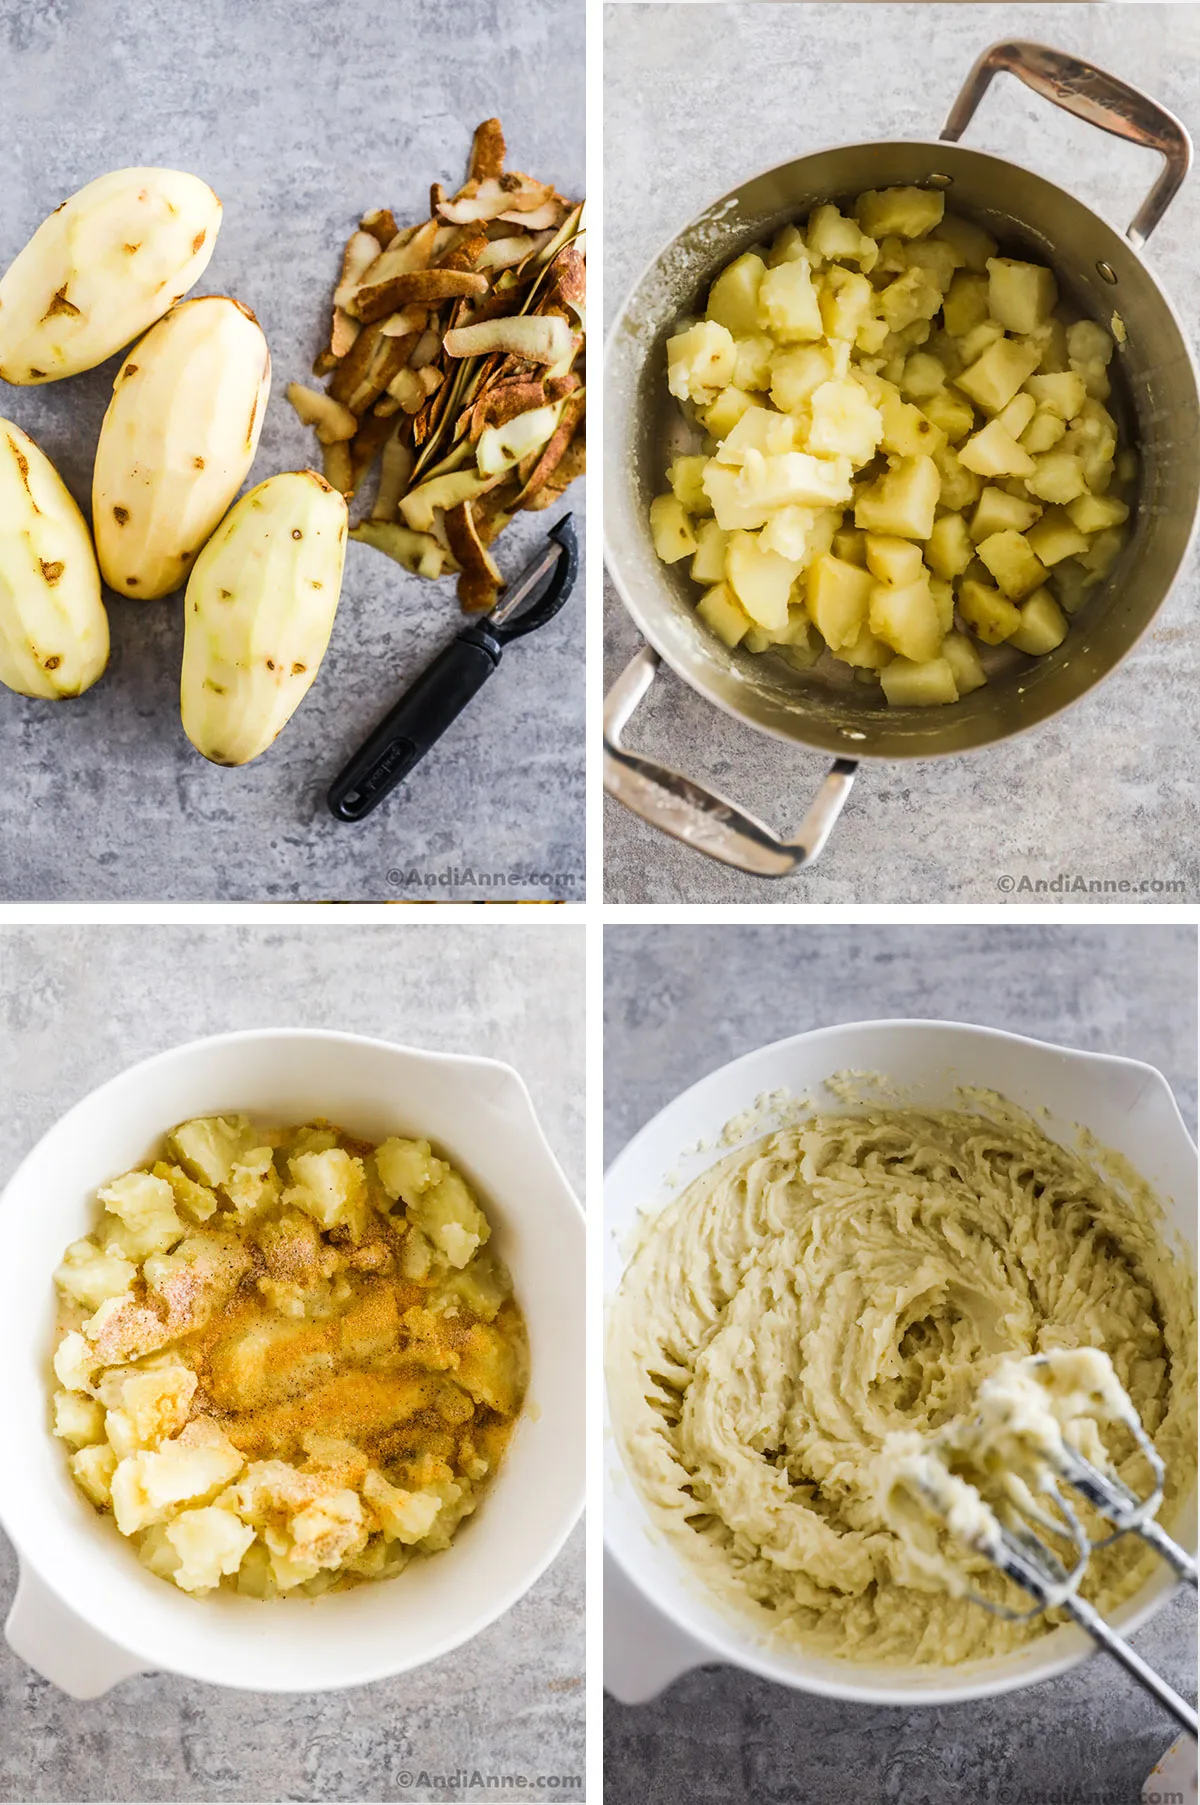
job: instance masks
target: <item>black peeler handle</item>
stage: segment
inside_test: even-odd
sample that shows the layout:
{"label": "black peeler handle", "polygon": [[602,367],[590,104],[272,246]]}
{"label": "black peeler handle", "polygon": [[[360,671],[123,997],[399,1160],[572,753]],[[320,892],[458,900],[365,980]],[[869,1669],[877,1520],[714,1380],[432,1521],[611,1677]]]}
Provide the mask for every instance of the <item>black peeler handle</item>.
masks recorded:
{"label": "black peeler handle", "polygon": [[348,823],[362,820],[403,780],[473,698],[499,662],[502,647],[486,629],[474,625],[461,632],[420,675],[338,775],[328,793],[328,804],[335,817]]}
{"label": "black peeler handle", "polygon": [[330,813],[343,822],[360,822],[406,777],[466,707],[498,665],[505,644],[547,622],[566,601],[577,575],[578,551],[570,516],[566,516],[550,533],[565,550],[539,602],[508,624],[493,627],[483,620],[464,628],[418,677],[345,766],[328,791]]}

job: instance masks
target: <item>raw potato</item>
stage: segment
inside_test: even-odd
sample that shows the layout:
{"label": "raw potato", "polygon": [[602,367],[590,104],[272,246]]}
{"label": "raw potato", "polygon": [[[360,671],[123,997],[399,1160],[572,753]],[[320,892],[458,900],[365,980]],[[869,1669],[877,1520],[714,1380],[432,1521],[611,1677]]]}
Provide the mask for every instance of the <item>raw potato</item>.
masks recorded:
{"label": "raw potato", "polygon": [[1050,268],[1006,255],[982,227],[945,211],[942,193],[909,187],[869,192],[849,206],[826,205],[730,262],[709,288],[705,318],[686,320],[667,343],[668,387],[708,442],[674,458],[651,510],[652,537],[664,562],[684,562],[704,592],[696,612],[716,638],[753,656],[772,651],[801,671],[828,653],[894,706],[951,705],[989,680],[976,643],[1044,656],[1063,641],[1070,621],[1120,555],[1138,463],[1106,407],[1115,339],[1100,323],[1070,317]]}
{"label": "raw potato", "polygon": [[92,543],[82,515],[52,464],[32,441],[13,423],[0,419],[0,683],[22,695],[55,700],[81,694],[96,682],[106,668],[109,652],[109,630]]}
{"label": "raw potato", "polygon": [[245,765],[270,747],[311,686],[328,643],[339,598],[347,532],[346,500],[312,470],[279,474],[256,486],[236,504],[197,559],[186,592],[181,707],[184,728],[194,747],[213,763]]}
{"label": "raw potato", "polygon": [[188,301],[171,311],[134,347],[118,372],[97,447],[92,495],[97,554],[105,582],[124,595],[147,600],[167,595],[185,582],[196,557],[229,507],[253,463],[270,390],[271,362],[265,338],[252,312],[225,296]]}
{"label": "raw potato", "polygon": [[69,198],[43,223],[0,280],[0,377],[15,385],[42,384],[93,368],[144,332],[195,285],[210,260],[221,221],[221,203],[211,189],[194,175],[164,169],[131,168],[100,177]]}

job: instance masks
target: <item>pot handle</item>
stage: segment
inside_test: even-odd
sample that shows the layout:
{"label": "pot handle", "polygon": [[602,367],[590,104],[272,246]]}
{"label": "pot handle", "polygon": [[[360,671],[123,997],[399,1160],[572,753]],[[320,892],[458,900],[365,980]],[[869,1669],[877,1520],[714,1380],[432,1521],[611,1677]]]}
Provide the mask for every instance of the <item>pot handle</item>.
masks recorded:
{"label": "pot handle", "polygon": [[71,1697],[82,1700],[98,1697],[126,1678],[149,1671],[143,1662],[94,1631],[59,1599],[23,1560],[20,1564],[17,1590],[4,1628],[10,1648],[36,1672]]}
{"label": "pot handle", "polygon": [[814,861],[822,851],[849,795],[858,762],[840,757],[834,761],[795,838],[789,841],[724,797],[665,765],[624,749],[621,737],[635,710],[652,685],[662,660],[648,644],[628,664],[606,697],[604,712],[604,784],[607,792],[655,828],[725,864],[757,876],[778,878]]}
{"label": "pot handle", "polygon": [[1026,40],[1004,40],[984,51],[970,72],[940,134],[942,139],[957,142],[970,122],[994,76],[1004,71],[1014,75],[1032,90],[1078,118],[1112,134],[1158,152],[1164,159],[1164,168],[1126,233],[1135,249],[1146,241],[1164,214],[1188,173],[1192,146],[1186,129],[1174,115],[1131,84],[1067,53]]}

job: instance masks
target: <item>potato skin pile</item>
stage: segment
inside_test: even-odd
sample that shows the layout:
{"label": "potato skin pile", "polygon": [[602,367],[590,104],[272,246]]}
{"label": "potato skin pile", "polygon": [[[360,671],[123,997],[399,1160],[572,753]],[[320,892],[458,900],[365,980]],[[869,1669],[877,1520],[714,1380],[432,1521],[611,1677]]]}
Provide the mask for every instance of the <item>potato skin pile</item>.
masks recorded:
{"label": "potato skin pile", "polygon": [[[608,1388],[616,1441],[655,1524],[720,1599],[763,1631],[829,1655],[865,1662],[941,1666],[1004,1653],[1046,1632],[1052,1621],[1008,1622],[949,1592],[918,1563],[881,1510],[879,1460],[887,1438],[898,1430],[928,1434],[971,1414],[977,1384],[1003,1357],[1080,1346],[1104,1348],[1166,1462],[1168,1529],[1195,1476],[1196,1371],[1193,1275],[1163,1245],[1155,1200],[1123,1179],[1124,1198],[1084,1158],[1049,1141],[1033,1121],[997,1100],[986,1115],[893,1110],[816,1117],[726,1156],[649,1223],[611,1309]],[[1130,1536],[1093,1558],[1085,1593],[1106,1614],[1143,1583],[1155,1559]],[[999,1599],[1008,1583],[980,1561],[971,1585]],[[1145,1481],[1114,1441],[1131,1485]]]}
{"label": "potato skin pile", "polygon": [[777,653],[801,671],[828,653],[895,707],[951,704],[989,681],[979,648],[1007,644],[1030,656],[1046,656],[1065,640],[1070,620],[1121,553],[1137,464],[1108,408],[1113,335],[1062,302],[1051,269],[1004,256],[981,226],[945,211],[941,192],[896,187],[859,196],[849,217],[830,204],[734,260],[711,285],[704,315],[668,340],[668,386],[705,439],[701,452],[676,457],[649,512],[656,551],[669,564],[689,557],[702,624],[731,648]]}

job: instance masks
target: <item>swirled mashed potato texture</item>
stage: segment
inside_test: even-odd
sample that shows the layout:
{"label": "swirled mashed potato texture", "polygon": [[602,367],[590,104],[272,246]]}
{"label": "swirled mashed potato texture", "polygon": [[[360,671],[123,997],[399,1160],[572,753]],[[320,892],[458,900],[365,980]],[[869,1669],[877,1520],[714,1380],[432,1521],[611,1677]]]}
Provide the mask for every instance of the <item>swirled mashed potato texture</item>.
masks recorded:
{"label": "swirled mashed potato texture", "polygon": [[[947,1665],[1002,1654],[1054,1627],[1053,1616],[1012,1623],[951,1592],[883,1515],[883,1443],[898,1430],[930,1434],[971,1416],[979,1383],[1004,1357],[1079,1347],[1103,1348],[1167,1465],[1162,1521],[1170,1527],[1195,1484],[1196,1368],[1192,1272],[1166,1245],[1158,1203],[1128,1167],[1051,1142],[1032,1119],[995,1097],[984,1113],[898,1109],[815,1116],[724,1157],[650,1223],[613,1304],[609,1342],[609,1389],[616,1437],[655,1523],[725,1602],[750,1614],[760,1629],[838,1657],[877,1663]],[[1156,1558],[1129,1536],[1092,1556],[1083,1594],[1107,1614],[1146,1581]],[[979,1556],[965,1553],[972,1591],[1020,1610],[1031,1602]],[[1105,1436],[1118,1468],[1135,1487],[1147,1477],[1123,1424]]]}

